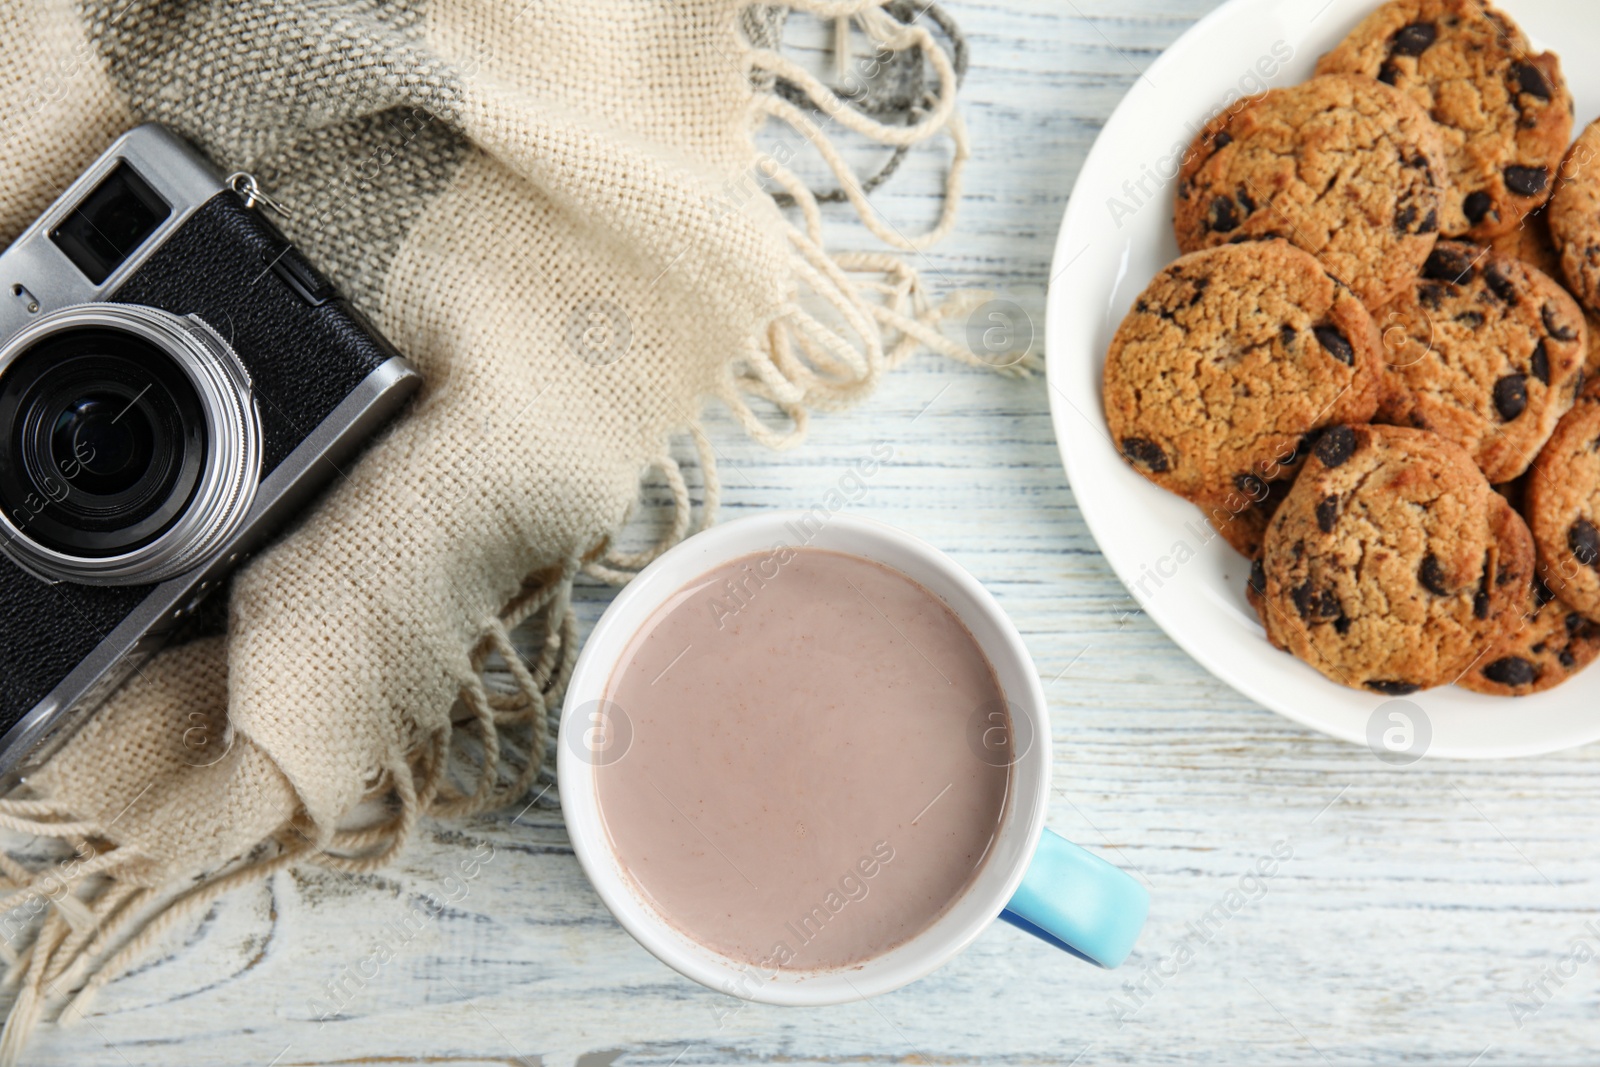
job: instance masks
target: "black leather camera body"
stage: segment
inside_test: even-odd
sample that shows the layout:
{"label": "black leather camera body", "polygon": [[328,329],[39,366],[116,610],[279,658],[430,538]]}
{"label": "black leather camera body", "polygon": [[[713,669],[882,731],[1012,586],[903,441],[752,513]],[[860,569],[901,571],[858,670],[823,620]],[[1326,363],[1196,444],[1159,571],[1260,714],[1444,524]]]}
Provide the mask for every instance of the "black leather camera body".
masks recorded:
{"label": "black leather camera body", "polygon": [[40,759],[153,652],[235,565],[335,478],[421,383],[414,371],[263,216],[270,202],[247,174],[222,177],[195,150],[162,126],[144,124],[123,135],[0,256],[0,787]]}

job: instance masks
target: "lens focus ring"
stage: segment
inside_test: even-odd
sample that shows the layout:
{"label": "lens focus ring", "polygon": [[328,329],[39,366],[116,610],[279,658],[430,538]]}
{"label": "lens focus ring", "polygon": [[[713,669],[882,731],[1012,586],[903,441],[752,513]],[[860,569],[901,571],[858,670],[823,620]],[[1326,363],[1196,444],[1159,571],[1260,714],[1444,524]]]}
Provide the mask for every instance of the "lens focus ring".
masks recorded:
{"label": "lens focus ring", "polygon": [[[201,320],[142,306],[103,303],[73,306],[45,315],[0,345],[0,442],[15,455],[0,483],[0,548],[18,564],[43,578],[87,584],[141,584],[158,582],[187,571],[211,557],[237,534],[252,504],[260,476],[261,430],[249,375],[229,345]],[[80,365],[75,378],[68,378],[73,361]]]}

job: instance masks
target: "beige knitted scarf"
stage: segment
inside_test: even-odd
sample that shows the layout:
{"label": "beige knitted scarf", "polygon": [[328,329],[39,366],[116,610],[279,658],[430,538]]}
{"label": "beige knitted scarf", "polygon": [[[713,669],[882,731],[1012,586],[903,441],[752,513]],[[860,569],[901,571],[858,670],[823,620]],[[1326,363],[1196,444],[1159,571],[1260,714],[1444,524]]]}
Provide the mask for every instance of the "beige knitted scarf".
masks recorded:
{"label": "beige knitted scarf", "polygon": [[[569,584],[579,570],[619,583],[715,512],[717,485],[709,444],[696,423],[704,401],[720,400],[755,438],[779,448],[799,440],[809,410],[846,404],[920,345],[974,360],[937,330],[939,317],[900,254],[825,252],[818,200],[794,174],[791,156],[820,157],[872,232],[891,250],[921,249],[950,229],[967,149],[950,53],[922,13],[872,0],[792,0],[791,7],[850,24],[871,67],[910,55],[931,73],[908,115],[888,120],[837,95],[774,47],[785,8],[741,11],[738,0],[51,0],[28,0],[0,14],[0,237],[14,238],[114,137],[140,120],[164,121],[226,169],[248,169],[295,212],[284,228],[422,372],[428,384],[415,404],[285,537],[236,576],[225,633],[171,648],[143,669],[51,763],[0,804],[0,827],[60,843],[56,857],[0,852],[0,948],[13,1001],[0,1059],[12,1064],[38,1020],[80,1018],[95,992],[226,890],[295,863],[364,872],[393,858],[422,816],[458,817],[515,801],[544,779],[549,726],[576,650]],[[930,233],[910,239],[872,210],[830,136],[845,130],[896,150],[944,136],[953,144],[944,214]],[[651,469],[678,504],[656,549],[629,555],[610,546]],[[691,433],[706,485],[698,519],[668,440]],[[788,151],[758,152],[754,134],[774,119]],[[486,683],[489,660],[503,661],[515,687]],[[508,634],[530,627],[533,655],[519,656]]]}

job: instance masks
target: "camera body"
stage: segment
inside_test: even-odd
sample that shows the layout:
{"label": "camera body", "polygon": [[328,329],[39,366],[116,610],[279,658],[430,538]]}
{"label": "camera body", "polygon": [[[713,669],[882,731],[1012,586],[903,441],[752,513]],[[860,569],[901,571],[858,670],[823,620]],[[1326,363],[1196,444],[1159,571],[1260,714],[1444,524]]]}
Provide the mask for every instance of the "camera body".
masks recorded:
{"label": "camera body", "polygon": [[191,147],[164,127],[147,123],[124,134],[0,256],[0,786],[13,781],[56,748],[97,704],[149,657],[227,574],[336,476],[421,384],[415,372],[264,217],[253,179],[241,174],[225,179]]}

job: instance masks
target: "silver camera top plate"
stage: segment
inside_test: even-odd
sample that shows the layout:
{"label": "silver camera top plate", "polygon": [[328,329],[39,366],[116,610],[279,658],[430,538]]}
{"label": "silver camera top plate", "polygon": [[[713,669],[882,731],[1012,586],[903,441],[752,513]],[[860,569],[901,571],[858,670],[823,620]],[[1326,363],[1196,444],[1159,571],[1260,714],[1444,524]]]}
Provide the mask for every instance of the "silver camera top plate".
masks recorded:
{"label": "silver camera top plate", "polygon": [[[0,339],[8,337],[45,313],[72,305],[103,301],[205,203],[227,187],[208,161],[168,130],[154,123],[138,126],[119,137],[97,161],[68,187],[0,256]],[[93,283],[49,236],[116,167],[124,162],[168,202],[172,213],[100,284]]]}

